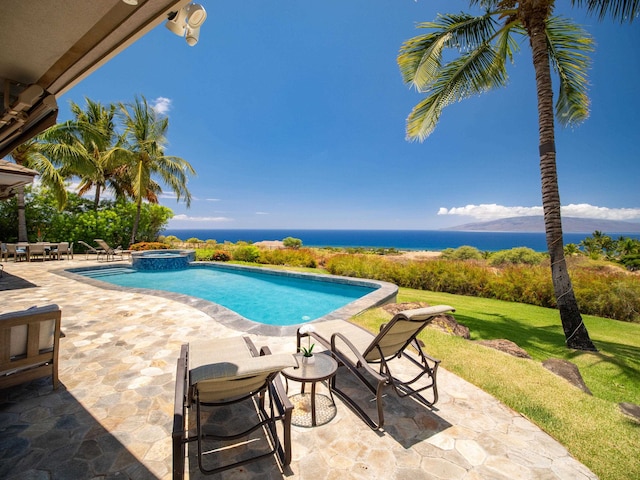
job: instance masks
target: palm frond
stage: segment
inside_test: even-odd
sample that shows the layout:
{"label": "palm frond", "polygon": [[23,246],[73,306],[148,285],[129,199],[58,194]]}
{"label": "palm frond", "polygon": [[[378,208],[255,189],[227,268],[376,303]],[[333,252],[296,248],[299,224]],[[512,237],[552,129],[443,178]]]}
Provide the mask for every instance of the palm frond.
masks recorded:
{"label": "palm frond", "polygon": [[397,61],[405,83],[411,83],[418,91],[424,91],[437,76],[441,67],[443,49],[448,48],[455,49],[460,52],[467,52],[488,41],[495,34],[496,26],[490,15],[474,16],[469,14],[461,13],[459,14],[439,14],[436,21],[419,24],[417,28],[434,30],[433,32],[410,39],[401,46]]}
{"label": "palm frond", "polygon": [[[407,120],[407,138],[422,141],[432,133],[445,107],[464,98],[506,85],[508,77],[506,71],[506,60],[512,61],[514,53],[520,49],[513,36],[524,32],[512,11],[489,11],[482,15],[456,14],[438,15],[435,22],[423,23],[418,28],[430,28],[436,31],[410,39],[402,45],[398,58],[398,63],[405,82],[413,85],[418,90],[429,95],[414,108]],[[460,56],[443,65],[443,53],[445,49],[454,49]],[[506,21],[500,27],[493,17],[495,14]]]}
{"label": "palm frond", "polygon": [[571,0],[572,6],[586,7],[588,13],[596,14],[601,20],[610,15],[614,20],[618,20],[622,23],[628,22],[630,23],[640,15],[640,0]]}
{"label": "palm frond", "polygon": [[415,107],[407,119],[407,135],[409,139],[418,139],[422,141],[433,132],[444,107],[473,95],[506,85],[508,77],[506,72],[504,58],[499,57],[500,52],[496,50],[489,44],[485,43],[478,48],[450,62],[441,69],[435,82],[430,85],[427,91],[429,96]]}
{"label": "palm frond", "polygon": [[591,63],[589,54],[594,50],[593,40],[587,32],[567,18],[555,16],[548,19],[546,29],[549,56],[553,66],[559,77],[560,85],[556,107],[556,116],[559,122],[564,126],[577,124],[589,117],[589,99],[587,93],[588,82],[587,73]]}

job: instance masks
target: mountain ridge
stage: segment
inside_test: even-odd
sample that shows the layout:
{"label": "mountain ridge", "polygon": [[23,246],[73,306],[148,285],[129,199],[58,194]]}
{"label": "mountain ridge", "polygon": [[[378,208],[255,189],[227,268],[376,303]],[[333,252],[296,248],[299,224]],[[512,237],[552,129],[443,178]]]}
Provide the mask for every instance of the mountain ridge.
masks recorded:
{"label": "mountain ridge", "polygon": [[[544,232],[544,221],[543,216],[528,216],[512,217],[490,221],[469,223],[441,229],[449,231],[475,231],[498,232]],[[562,217],[563,232],[568,233],[592,233],[596,231],[619,233],[640,233],[640,223],[610,220],[588,218],[570,217]]]}

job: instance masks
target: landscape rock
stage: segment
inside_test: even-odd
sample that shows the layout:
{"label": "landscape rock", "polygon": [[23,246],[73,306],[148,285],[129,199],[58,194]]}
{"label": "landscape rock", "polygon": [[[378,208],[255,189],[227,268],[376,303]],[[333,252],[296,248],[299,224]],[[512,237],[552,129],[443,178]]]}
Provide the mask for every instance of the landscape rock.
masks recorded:
{"label": "landscape rock", "polygon": [[588,387],[586,385],[576,365],[564,359],[551,358],[544,361],[542,365],[553,373],[565,379],[575,386],[579,388],[586,393],[590,395],[592,394]]}
{"label": "landscape rock", "polygon": [[635,420],[636,422],[640,422],[640,406],[635,404],[626,402],[621,402],[623,403],[619,403],[619,407],[622,412],[623,413],[628,416]]}
{"label": "landscape rock", "polygon": [[[458,323],[452,315],[438,315],[428,326],[428,328],[434,328],[448,334],[461,337],[466,339],[470,339],[470,332],[468,327]],[[395,315],[400,312],[406,310],[428,307],[432,306],[425,302],[406,302],[402,303],[388,304],[382,307],[386,311],[391,314]]]}
{"label": "landscape rock", "polygon": [[495,339],[491,340],[486,340],[478,341],[477,343],[503,352],[519,358],[531,359],[531,356],[523,349],[513,342],[509,340],[505,339]]}

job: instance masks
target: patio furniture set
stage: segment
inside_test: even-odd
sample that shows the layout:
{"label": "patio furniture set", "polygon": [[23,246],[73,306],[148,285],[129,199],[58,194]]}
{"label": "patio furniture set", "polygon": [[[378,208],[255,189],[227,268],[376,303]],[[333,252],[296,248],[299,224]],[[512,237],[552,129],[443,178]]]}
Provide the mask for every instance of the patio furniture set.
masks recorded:
{"label": "patio furniture set", "polygon": [[22,242],[17,243],[4,243],[0,244],[2,261],[8,260],[9,258],[13,257],[14,262],[24,260],[29,262],[39,257],[42,261],[55,259],[60,261],[63,255],[68,259],[73,257],[73,242],[60,242],[56,243],[52,242],[38,242],[34,243]]}
{"label": "patio furniture set", "polygon": [[[186,444],[196,441],[198,467],[204,474],[214,474],[274,455],[284,469],[291,461],[291,425],[311,427],[329,422],[335,415],[336,404],[333,399],[334,392],[375,431],[384,425],[383,393],[388,385],[401,397],[409,396],[430,407],[438,400],[436,377],[439,361],[425,354],[417,336],[436,316],[453,312],[453,307],[442,305],[399,312],[374,335],[350,322],[339,320],[314,323],[315,331],[296,334],[298,347],[303,337],[311,336],[328,350],[317,354],[314,364],[303,363],[301,354],[272,354],[267,345],[258,350],[248,337],[241,336],[207,341],[197,340],[183,345],[177,363],[172,439],[173,459],[173,479],[184,479]],[[0,389],[45,376],[52,376],[54,390],[58,385],[58,364],[61,312],[56,304],[0,315]],[[373,419],[345,390],[337,386],[337,379],[351,373],[375,397],[376,413]],[[417,369],[417,375],[411,380],[400,380],[393,375],[390,365],[400,358],[409,360]],[[306,396],[312,406],[296,413],[295,396],[304,395],[304,383],[311,383],[311,394]],[[265,437],[267,449],[246,449],[247,443],[252,443],[261,432]],[[303,383],[301,393],[287,396],[289,380]],[[329,396],[316,394],[316,384],[326,382]],[[319,402],[327,402],[329,415],[324,416],[316,411]],[[221,425],[219,418],[234,418],[232,427]],[[427,400],[422,394],[431,390],[431,400]],[[287,389],[282,385],[281,376],[287,380]],[[416,382],[421,379],[427,380],[417,387]],[[225,447],[215,448],[223,441]],[[407,352],[409,345],[416,351]]]}

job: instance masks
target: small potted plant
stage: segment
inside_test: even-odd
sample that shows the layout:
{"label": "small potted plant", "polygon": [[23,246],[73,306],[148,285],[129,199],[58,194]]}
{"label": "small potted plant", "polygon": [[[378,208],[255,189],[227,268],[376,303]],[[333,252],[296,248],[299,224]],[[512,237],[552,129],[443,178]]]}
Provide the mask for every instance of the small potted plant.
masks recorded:
{"label": "small potted plant", "polygon": [[302,346],[298,349],[303,353],[302,360],[303,365],[307,365],[315,363],[315,359],[313,355],[313,350],[315,343],[311,345],[311,338],[310,334],[315,331],[314,327],[310,323],[300,328],[298,331],[300,335],[306,335],[308,339],[307,347]]}

